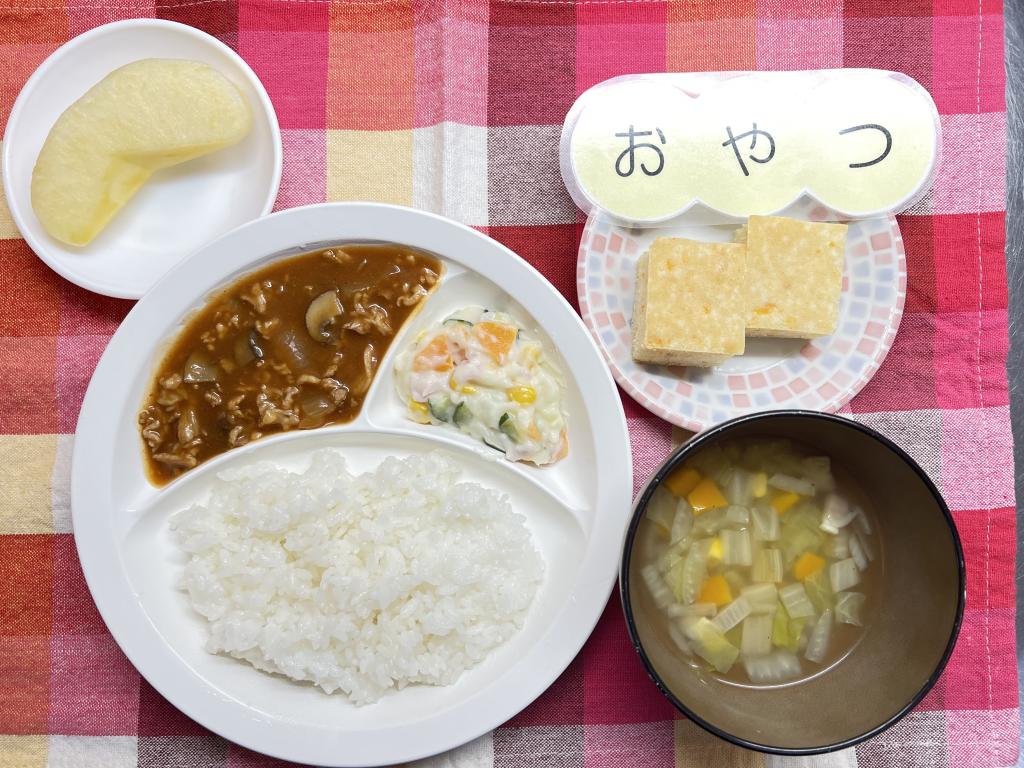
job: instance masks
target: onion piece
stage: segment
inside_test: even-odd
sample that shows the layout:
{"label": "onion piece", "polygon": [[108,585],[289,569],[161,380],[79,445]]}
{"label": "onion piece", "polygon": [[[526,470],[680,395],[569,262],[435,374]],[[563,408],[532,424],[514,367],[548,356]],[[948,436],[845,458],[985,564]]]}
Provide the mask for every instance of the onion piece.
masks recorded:
{"label": "onion piece", "polygon": [[861,540],[856,531],[848,538],[848,544],[850,555],[860,571],[865,571],[869,564],[869,561],[862,545]]}
{"label": "onion piece", "polygon": [[725,486],[725,495],[730,504],[744,507],[749,504],[752,498],[751,473],[737,467],[732,473]]}
{"label": "onion piece", "polygon": [[863,627],[863,622],[862,611],[867,598],[864,594],[856,592],[844,592],[838,596],[836,603],[835,616],[837,622],[849,624],[854,626]]}
{"label": "onion piece", "polygon": [[807,594],[803,584],[799,583],[795,583],[787,586],[779,590],[779,597],[788,615],[792,618],[797,618],[810,617],[815,615],[814,607]]}
{"label": "onion piece", "polygon": [[828,647],[831,637],[833,621],[833,615],[831,610],[825,610],[816,622],[808,640],[807,647],[804,654],[807,659],[816,663],[822,663],[828,651]]}
{"label": "onion piece", "polygon": [[192,353],[186,361],[182,377],[183,382],[192,383],[213,382],[217,380],[217,365],[207,357],[202,352],[197,350]]}
{"label": "onion piece", "polygon": [[781,473],[776,473],[771,476],[768,481],[768,485],[782,491],[808,497],[813,497],[816,492],[815,486],[809,481],[785,474]]}
{"label": "onion piece", "polygon": [[744,667],[748,676],[753,683],[778,683],[798,677],[801,671],[799,659],[791,652],[783,650],[778,650],[766,656],[744,657]]}
{"label": "onion piece", "polygon": [[835,534],[854,520],[857,514],[857,508],[849,504],[847,500],[835,493],[829,493],[824,506],[824,511],[820,525],[821,530],[831,534]]}
{"label": "onion piece", "polygon": [[771,652],[772,644],[772,631],[773,617],[767,614],[749,615],[742,623],[741,652],[744,656],[762,656]]}
{"label": "onion piece", "polygon": [[716,629],[724,634],[745,619],[751,612],[751,606],[747,600],[742,596],[735,599],[721,610],[715,617],[712,622]]}
{"label": "onion piece", "polygon": [[857,515],[856,522],[862,533],[866,536],[872,535],[873,527],[867,514],[862,508],[857,507]]}
{"label": "onion piece", "polygon": [[840,592],[855,586],[860,583],[860,573],[857,565],[853,558],[848,558],[831,564],[829,568],[829,576],[833,592]]}
{"label": "onion piece", "polygon": [[659,487],[655,491],[648,503],[644,517],[661,528],[668,534],[672,528],[675,511],[675,499],[666,489]]}
{"label": "onion piece", "polygon": [[847,529],[841,529],[838,533],[831,536],[826,542],[824,546],[824,552],[829,558],[836,559],[844,559],[850,557],[849,536]]}
{"label": "onion piece", "polygon": [[725,674],[730,670],[739,655],[739,649],[732,645],[707,617],[696,619],[684,619],[682,626],[687,639],[691,641],[691,647],[695,653],[710,664],[720,673]]}

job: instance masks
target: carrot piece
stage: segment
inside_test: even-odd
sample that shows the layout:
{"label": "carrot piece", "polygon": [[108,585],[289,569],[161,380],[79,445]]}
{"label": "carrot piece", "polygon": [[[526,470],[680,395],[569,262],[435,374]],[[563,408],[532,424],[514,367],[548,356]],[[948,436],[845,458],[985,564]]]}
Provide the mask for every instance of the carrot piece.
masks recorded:
{"label": "carrot piece", "polygon": [[825,559],[818,555],[812,552],[805,552],[795,562],[793,568],[794,577],[798,580],[802,581],[822,570],[826,563]]}
{"label": "carrot piece", "polygon": [[773,498],[771,504],[776,513],[781,516],[791,508],[801,498],[797,493],[788,492],[777,495]]}
{"label": "carrot piece", "polygon": [[705,580],[701,586],[700,592],[697,601],[704,603],[709,602],[714,604],[719,607],[726,605],[732,601],[732,596],[730,587],[723,575],[716,575]]}
{"label": "carrot piece", "polygon": [[715,482],[710,478],[702,478],[687,496],[687,500],[693,509],[694,513],[699,515],[706,511],[727,506],[728,502]]}
{"label": "carrot piece", "polygon": [[518,333],[517,328],[504,324],[485,321],[476,324],[473,329],[480,343],[495,361],[500,363],[512,348]]}
{"label": "carrot piece", "polygon": [[417,372],[430,371],[450,371],[454,367],[446,338],[441,335],[437,335],[413,358],[412,369]]}
{"label": "carrot piece", "polygon": [[671,493],[680,498],[685,497],[696,487],[701,478],[700,474],[697,470],[687,467],[681,467],[673,472],[665,478],[664,483],[668,488]]}

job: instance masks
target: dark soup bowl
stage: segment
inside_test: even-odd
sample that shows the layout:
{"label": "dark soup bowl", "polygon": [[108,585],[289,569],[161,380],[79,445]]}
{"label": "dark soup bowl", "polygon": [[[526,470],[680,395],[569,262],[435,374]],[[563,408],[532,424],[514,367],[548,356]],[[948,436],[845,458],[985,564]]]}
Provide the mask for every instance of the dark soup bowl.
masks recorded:
{"label": "dark soup bowl", "polygon": [[741,747],[787,755],[817,754],[852,746],[892,726],[925,696],[945,667],[957,637],[965,602],[965,570],[961,543],[948,508],[933,483],[913,459],[886,437],[852,420],[816,412],[780,411],[740,417],[705,431],[674,451],[637,496],[625,540],[620,575],[621,598],[631,639],[650,677],[674,706],[705,729]]}

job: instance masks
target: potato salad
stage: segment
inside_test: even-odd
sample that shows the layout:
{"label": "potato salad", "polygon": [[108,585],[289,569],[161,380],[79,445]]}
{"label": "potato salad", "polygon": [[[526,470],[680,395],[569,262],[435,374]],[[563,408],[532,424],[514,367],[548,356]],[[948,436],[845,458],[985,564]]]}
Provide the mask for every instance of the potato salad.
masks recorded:
{"label": "potato salad", "polygon": [[469,307],[456,312],[420,334],[413,345],[400,356],[396,364],[396,383],[411,418],[417,422],[451,426],[505,454],[509,460],[532,462],[539,465],[554,463],[568,454],[568,441],[563,380],[538,339],[532,338],[517,320],[506,313],[489,311],[481,307]]}

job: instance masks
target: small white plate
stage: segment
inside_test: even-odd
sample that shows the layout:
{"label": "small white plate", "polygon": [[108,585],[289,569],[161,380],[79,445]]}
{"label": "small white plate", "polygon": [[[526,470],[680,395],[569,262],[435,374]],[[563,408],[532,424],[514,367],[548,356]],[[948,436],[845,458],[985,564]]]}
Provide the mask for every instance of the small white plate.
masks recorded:
{"label": "small white plate", "polygon": [[[710,241],[730,241],[737,225],[677,225],[646,229],[625,229],[600,215],[588,219],[581,241],[577,271],[577,285],[581,313],[620,386],[644,408],[678,426],[695,431],[750,412],[796,408],[834,412],[840,409],[869,381],[888,354],[901,320],[906,293],[907,269],[901,233],[893,216],[849,222],[838,326],[834,335],[808,341],[793,339],[747,338],[745,353],[713,368],[679,368],[635,363],[631,355],[631,321],[637,260],[657,237],[668,236]],[[805,220],[824,220],[830,213],[818,203],[805,199],[787,209],[786,215]]]}
{"label": "small white plate", "polygon": [[[27,81],[11,110],[3,141],[3,186],[14,222],[34,252],[57,273],[88,290],[115,297],[139,298],[170,268],[199,247],[242,224],[269,213],[277,197],[282,167],[282,146],[277,118],[267,93],[253,71],[234,51],[213,37],[189,26],[165,20],[137,19],[102,25],[69,41],[45,60]],[[49,237],[32,210],[30,191],[32,171],[45,139],[59,115],[112,70],[142,58],[174,58],[196,60],[213,66],[243,91],[254,113],[251,133],[238,145],[156,173],[89,246],[74,248]]]}
{"label": "small white plate", "polygon": [[[209,729],[252,749],[303,764],[361,766],[398,763],[451,749],[507,721],[544,691],[575,657],[603,611],[614,582],[632,495],[632,461],[621,399],[596,346],[570,305],[539,273],[505,247],[472,229],[431,214],[392,206],[353,203],[320,205],[283,211],[243,226],[197,252],[163,279],[132,309],[105,350],[85,396],[75,438],[71,493],[75,538],[86,581],[109,630],[134,665],[173,704]],[[204,651],[207,629],[176,584],[186,560],[169,535],[168,517],[207,495],[216,472],[244,462],[266,459],[284,467],[302,467],[312,450],[327,446],[342,448],[352,468],[362,473],[387,456],[444,450],[464,468],[462,477],[506,492],[514,509],[523,515],[546,565],[544,581],[520,632],[449,687],[413,685],[357,708],[344,697],[258,671],[244,662]],[[439,286],[388,348],[358,417],[352,423],[274,435],[214,457],[161,489],[147,483],[136,416],[164,347],[183,319],[217,287],[280,256],[347,241],[394,240],[441,256],[446,268]],[[539,336],[565,375],[570,453],[548,468],[510,462],[461,432],[410,421],[394,385],[393,360],[423,328],[466,305],[479,304],[512,313]]]}

